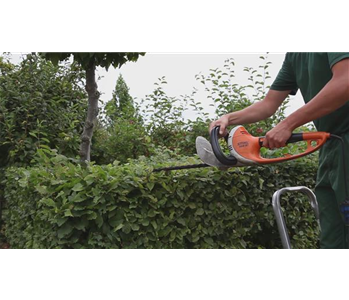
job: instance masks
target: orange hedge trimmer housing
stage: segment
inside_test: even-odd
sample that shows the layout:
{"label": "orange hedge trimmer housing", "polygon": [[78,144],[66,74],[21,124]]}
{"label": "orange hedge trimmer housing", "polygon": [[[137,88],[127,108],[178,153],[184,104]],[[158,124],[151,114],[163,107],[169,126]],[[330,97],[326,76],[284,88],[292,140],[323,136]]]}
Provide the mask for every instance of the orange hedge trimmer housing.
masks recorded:
{"label": "orange hedge trimmer housing", "polygon": [[281,162],[298,158],[309,154],[319,149],[327,140],[330,136],[330,134],[325,132],[317,132],[292,134],[291,138],[286,143],[292,143],[302,141],[307,141],[307,149],[302,153],[294,155],[289,154],[285,154],[284,157],[274,158],[263,158],[260,154],[260,149],[262,148],[264,137],[254,137],[242,126],[238,126],[232,129],[228,137],[228,145],[231,155],[237,159],[240,162],[247,165],[260,164],[268,164]]}

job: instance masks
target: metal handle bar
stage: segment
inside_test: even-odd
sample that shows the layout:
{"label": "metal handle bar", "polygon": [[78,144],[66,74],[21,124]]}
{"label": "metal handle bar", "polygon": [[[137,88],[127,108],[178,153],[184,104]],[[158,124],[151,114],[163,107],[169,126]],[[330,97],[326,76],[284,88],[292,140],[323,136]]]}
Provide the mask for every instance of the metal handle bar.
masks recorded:
{"label": "metal handle bar", "polygon": [[289,235],[287,231],[285,220],[282,212],[280,203],[280,199],[283,194],[287,192],[300,192],[308,196],[311,206],[314,211],[316,219],[317,219],[319,223],[319,212],[318,205],[315,194],[308,188],[303,186],[297,187],[289,187],[283,188],[275,192],[272,198],[272,204],[275,215],[279,233],[281,238],[282,244],[284,249],[291,249],[291,245]]}

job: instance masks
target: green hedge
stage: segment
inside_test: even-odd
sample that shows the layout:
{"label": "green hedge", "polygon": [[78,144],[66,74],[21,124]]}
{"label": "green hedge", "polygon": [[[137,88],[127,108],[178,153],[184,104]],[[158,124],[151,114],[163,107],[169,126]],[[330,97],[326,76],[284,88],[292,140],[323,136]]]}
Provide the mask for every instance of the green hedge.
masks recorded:
{"label": "green hedge", "polygon": [[[175,158],[170,152],[164,151],[152,160],[144,158],[121,165],[116,162],[112,165],[83,167],[61,155],[47,154],[39,150],[36,166],[24,168],[11,168],[6,171],[5,188],[6,211],[4,215],[6,237],[12,248],[280,248],[281,244],[271,205],[271,197],[276,190],[282,187],[304,185],[313,189],[317,158],[313,157],[287,163],[264,167],[233,168],[226,172],[210,168],[153,173],[152,168],[167,165],[201,163],[193,158]],[[309,204],[301,195],[285,195],[287,200],[283,201],[293,246],[297,248],[317,248],[318,227]]]}

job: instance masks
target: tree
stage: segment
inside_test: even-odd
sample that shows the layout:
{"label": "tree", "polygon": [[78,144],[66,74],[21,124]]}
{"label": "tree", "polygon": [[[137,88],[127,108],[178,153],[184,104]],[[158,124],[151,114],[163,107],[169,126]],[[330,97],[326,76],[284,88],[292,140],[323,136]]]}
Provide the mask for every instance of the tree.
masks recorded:
{"label": "tree", "polygon": [[107,102],[105,107],[106,115],[108,118],[109,123],[113,124],[120,118],[128,119],[132,118],[136,118],[136,110],[134,102],[132,97],[129,93],[129,89],[126,83],[121,74],[120,74],[116,84],[115,90],[113,91],[113,95],[111,100]]}
{"label": "tree", "polygon": [[90,161],[91,142],[93,134],[93,130],[98,114],[98,101],[100,94],[97,89],[97,85],[95,75],[96,66],[104,67],[107,71],[110,66],[121,68],[122,65],[129,61],[137,61],[140,55],[144,55],[145,53],[130,52],[126,53],[117,52],[115,53],[40,53],[44,58],[50,60],[57,65],[59,61],[64,61],[72,55],[75,62],[77,62],[86,71],[86,84],[85,88],[88,95],[88,104],[87,115],[83,131],[81,138],[80,155],[82,161]]}
{"label": "tree", "polygon": [[121,74],[117,80],[112,99],[106,103],[103,117],[99,116],[93,137],[91,151],[91,161],[94,161],[98,164],[109,164],[116,160],[116,159],[122,163],[126,163],[130,158],[135,159],[142,155],[149,156],[152,152],[152,146],[150,138],[146,131],[143,119],[140,113],[139,107],[130,94],[129,89]]}

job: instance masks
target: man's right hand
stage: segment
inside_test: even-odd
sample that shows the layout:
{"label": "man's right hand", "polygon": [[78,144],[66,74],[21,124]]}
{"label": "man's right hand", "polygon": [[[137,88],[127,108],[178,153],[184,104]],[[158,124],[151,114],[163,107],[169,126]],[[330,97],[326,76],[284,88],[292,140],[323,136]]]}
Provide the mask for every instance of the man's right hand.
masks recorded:
{"label": "man's right hand", "polygon": [[210,134],[214,127],[220,126],[219,137],[224,137],[229,134],[228,133],[227,127],[229,124],[229,119],[228,115],[223,115],[222,117],[217,120],[212,122],[209,127],[209,130]]}

